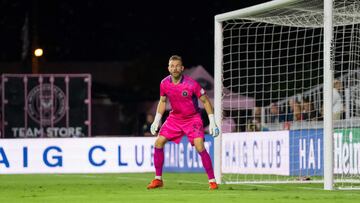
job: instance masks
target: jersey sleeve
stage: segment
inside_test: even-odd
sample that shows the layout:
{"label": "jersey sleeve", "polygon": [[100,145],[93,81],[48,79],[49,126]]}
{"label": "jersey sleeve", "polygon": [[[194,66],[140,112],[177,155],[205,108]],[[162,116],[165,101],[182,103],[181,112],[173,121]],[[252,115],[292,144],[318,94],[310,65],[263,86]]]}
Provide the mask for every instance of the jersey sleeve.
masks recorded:
{"label": "jersey sleeve", "polygon": [[200,86],[198,82],[195,82],[194,88],[194,92],[197,97],[200,98],[201,96],[206,94],[206,91]]}
{"label": "jersey sleeve", "polygon": [[164,82],[161,82],[160,85],[160,96],[166,96],[165,86]]}

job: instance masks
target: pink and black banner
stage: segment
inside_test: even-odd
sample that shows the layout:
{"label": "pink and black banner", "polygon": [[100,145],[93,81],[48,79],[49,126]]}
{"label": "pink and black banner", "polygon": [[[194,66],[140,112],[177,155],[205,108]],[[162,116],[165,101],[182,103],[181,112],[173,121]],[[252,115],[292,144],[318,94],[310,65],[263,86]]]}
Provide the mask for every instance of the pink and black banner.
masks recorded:
{"label": "pink and black banner", "polygon": [[21,138],[52,137],[87,137],[91,136],[91,76],[88,74],[3,74],[1,78],[1,105],[2,112],[1,123],[1,134],[3,138]]}

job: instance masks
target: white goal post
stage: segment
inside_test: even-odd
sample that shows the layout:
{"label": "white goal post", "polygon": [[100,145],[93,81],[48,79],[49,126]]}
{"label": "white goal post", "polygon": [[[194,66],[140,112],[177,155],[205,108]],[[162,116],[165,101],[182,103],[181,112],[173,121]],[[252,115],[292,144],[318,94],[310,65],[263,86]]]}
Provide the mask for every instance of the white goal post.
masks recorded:
{"label": "white goal post", "polygon": [[[214,33],[215,52],[214,57],[215,98],[214,102],[215,118],[222,128],[227,127],[215,141],[214,161],[215,175],[218,183],[293,183],[323,182],[325,190],[331,190],[335,188],[354,189],[360,188],[360,16],[360,0],[274,0],[265,3],[215,16]],[[231,98],[232,102],[225,105],[224,97]],[[230,125],[224,120],[234,120]]]}

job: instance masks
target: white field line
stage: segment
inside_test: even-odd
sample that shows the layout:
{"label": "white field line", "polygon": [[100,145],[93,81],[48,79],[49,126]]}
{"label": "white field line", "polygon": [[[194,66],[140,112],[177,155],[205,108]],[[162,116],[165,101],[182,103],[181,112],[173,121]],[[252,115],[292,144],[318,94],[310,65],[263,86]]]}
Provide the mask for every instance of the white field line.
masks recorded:
{"label": "white field line", "polygon": [[[205,182],[190,181],[184,180],[180,180],[164,179],[164,181],[169,182],[182,183],[197,184],[202,185],[206,185],[209,183]],[[115,178],[117,179],[124,180],[143,181],[152,181],[147,178],[125,177],[127,176],[122,175],[118,177]],[[268,188],[277,188],[277,186],[276,185],[260,184],[244,184],[244,185],[257,187]],[[76,175],[72,174],[72,176],[76,176],[86,178],[106,178],[106,176],[98,175],[86,175],[82,174]],[[305,187],[301,186],[303,187],[296,187],[296,188],[308,190],[323,190],[322,188],[314,187]],[[64,176],[68,174],[66,174],[55,174],[58,176]]]}
{"label": "white field line", "polygon": [[[169,182],[184,183],[197,184],[206,185],[209,183],[205,182],[190,181],[184,180],[180,180],[164,179],[164,181]],[[118,179],[126,180],[143,181],[151,181],[151,179],[145,178],[138,178],[131,176],[133,177],[127,177],[123,175],[120,176],[115,178]],[[106,176],[96,175],[85,175],[81,174],[77,175],[72,174],[72,176],[77,176],[81,178],[106,178]],[[66,176],[63,174],[55,174],[58,176]]]}

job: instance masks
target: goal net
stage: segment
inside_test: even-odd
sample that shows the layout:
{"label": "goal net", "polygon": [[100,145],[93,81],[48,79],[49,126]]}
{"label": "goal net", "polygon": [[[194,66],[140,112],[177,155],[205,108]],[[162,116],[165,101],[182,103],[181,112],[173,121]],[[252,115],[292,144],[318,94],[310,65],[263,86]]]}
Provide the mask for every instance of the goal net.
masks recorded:
{"label": "goal net", "polygon": [[[276,0],[243,9],[215,16],[215,113],[224,130],[218,139],[215,139],[215,169],[217,178],[223,183],[276,183],[323,182],[326,173],[330,173],[336,188],[355,188],[360,186],[360,60],[360,2],[356,0],[333,0],[330,32],[324,28],[324,0]],[[326,160],[326,147],[331,150],[330,162]],[[332,43],[324,44],[329,37]],[[325,132],[331,132],[328,140]],[[326,164],[331,164],[330,169],[326,169]]]}

